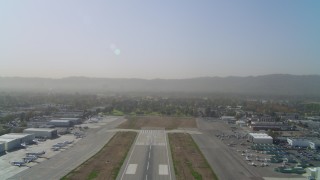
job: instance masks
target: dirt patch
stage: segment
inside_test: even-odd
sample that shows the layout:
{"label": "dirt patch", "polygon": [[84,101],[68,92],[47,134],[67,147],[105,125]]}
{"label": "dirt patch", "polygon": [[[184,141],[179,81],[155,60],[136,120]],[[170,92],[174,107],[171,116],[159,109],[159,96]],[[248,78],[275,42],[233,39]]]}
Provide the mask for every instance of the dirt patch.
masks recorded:
{"label": "dirt patch", "polygon": [[102,179],[107,180],[115,179],[133,142],[137,134],[136,132],[117,132],[109,142],[95,155],[77,168],[70,173],[66,177],[62,178],[66,180],[91,179],[95,179],[98,180]]}
{"label": "dirt patch", "polygon": [[168,129],[187,128],[196,128],[197,126],[196,122],[194,118],[184,117],[176,117],[156,116],[129,116],[128,118],[127,116],[127,121],[121,124],[118,128],[129,129],[140,129],[144,127],[156,127]]}
{"label": "dirt patch", "polygon": [[213,172],[211,168],[200,151],[198,147],[189,134],[179,133],[168,134],[169,140],[172,156],[176,178],[178,180],[194,179],[198,180],[205,179],[210,179],[214,180],[218,178],[216,176]]}

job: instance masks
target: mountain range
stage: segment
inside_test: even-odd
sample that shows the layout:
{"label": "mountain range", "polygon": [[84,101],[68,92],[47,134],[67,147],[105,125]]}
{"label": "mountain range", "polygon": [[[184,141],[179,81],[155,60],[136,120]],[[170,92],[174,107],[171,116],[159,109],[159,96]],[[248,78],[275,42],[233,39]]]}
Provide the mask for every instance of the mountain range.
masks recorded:
{"label": "mountain range", "polygon": [[43,92],[51,91],[56,92],[86,92],[90,93],[117,92],[174,92],[197,93],[228,93],[264,95],[287,95],[316,96],[320,96],[320,75],[298,75],[276,74],[270,75],[255,76],[239,77],[234,76],[226,77],[204,77],[185,79],[154,79],[150,80],[144,79],[108,78],[69,77],[60,79],[42,78],[5,77],[0,77],[0,91],[20,91]]}

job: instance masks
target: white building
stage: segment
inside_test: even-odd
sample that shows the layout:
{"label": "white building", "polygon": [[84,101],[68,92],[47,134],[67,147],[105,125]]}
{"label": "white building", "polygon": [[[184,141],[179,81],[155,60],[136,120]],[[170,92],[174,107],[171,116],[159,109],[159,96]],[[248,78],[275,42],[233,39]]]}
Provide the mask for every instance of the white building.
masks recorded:
{"label": "white building", "polygon": [[320,141],[316,140],[311,140],[310,142],[309,140],[309,145],[311,149],[319,149],[320,147]]}
{"label": "white building", "polygon": [[310,144],[310,140],[306,139],[299,139],[287,138],[287,141],[290,146],[295,147],[308,147]]}
{"label": "white building", "polygon": [[270,136],[264,133],[249,133],[249,141],[250,139],[253,143],[260,144],[272,144],[273,142],[273,138]]}
{"label": "white building", "polygon": [[236,124],[240,126],[241,127],[246,126],[246,122],[242,120],[238,120],[237,122],[236,120]]}
{"label": "white building", "polygon": [[70,120],[71,121],[73,125],[80,124],[81,123],[81,119],[79,118],[59,118],[59,120]]}
{"label": "white building", "polygon": [[51,138],[49,139],[57,137],[57,131],[56,129],[44,128],[29,128],[27,129],[26,129],[22,132],[30,134],[35,134],[33,135],[37,138]]}
{"label": "white building", "polygon": [[309,179],[314,180],[320,180],[320,167],[315,167],[313,168],[306,168],[306,171]]}
{"label": "white building", "polygon": [[5,142],[5,150],[8,151],[13,150],[13,149],[21,147],[21,144],[24,143],[29,143],[33,141],[34,140],[34,136],[33,134],[15,133],[9,133],[11,134],[7,134],[0,136],[0,142]]}
{"label": "white building", "polygon": [[18,140],[16,139],[9,139],[1,138],[1,135],[0,137],[0,141],[3,142],[4,142],[5,146],[5,148],[4,146],[5,151],[10,151],[18,147],[20,147],[20,144]]}
{"label": "white building", "polygon": [[53,125],[57,127],[71,127],[73,125],[71,121],[69,120],[64,120],[58,119],[60,120],[52,120],[47,124],[52,125]]}
{"label": "white building", "polygon": [[223,116],[222,115],[221,120],[226,122],[230,124],[234,124],[236,122],[236,118],[232,116]]}

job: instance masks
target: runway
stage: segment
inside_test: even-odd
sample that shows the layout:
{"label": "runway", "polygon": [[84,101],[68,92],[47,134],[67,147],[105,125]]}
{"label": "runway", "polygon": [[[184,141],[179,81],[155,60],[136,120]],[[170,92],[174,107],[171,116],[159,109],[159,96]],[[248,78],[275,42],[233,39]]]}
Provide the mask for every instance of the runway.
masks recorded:
{"label": "runway", "polygon": [[131,150],[128,157],[121,170],[117,179],[120,180],[130,180],[134,179],[147,180],[171,180],[175,178],[172,175],[172,170],[170,164],[169,153],[168,149],[167,136],[164,130],[141,130],[136,140],[134,145]]}
{"label": "runway", "polygon": [[253,167],[249,167],[241,158],[233,154],[228,147],[215,137],[214,132],[215,134],[215,129],[219,129],[219,127],[212,127],[212,124],[206,122],[201,119],[197,119],[198,126],[202,132],[202,134],[193,134],[192,136],[195,141],[198,145],[200,149],[215,173],[216,173],[219,179],[223,179],[252,180],[262,180],[262,177],[257,173]]}

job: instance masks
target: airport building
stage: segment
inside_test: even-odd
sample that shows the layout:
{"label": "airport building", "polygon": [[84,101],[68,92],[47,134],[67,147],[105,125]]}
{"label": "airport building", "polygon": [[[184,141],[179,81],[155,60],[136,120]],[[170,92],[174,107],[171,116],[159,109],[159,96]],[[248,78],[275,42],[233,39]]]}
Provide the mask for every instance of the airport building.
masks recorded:
{"label": "airport building", "polygon": [[5,148],[4,146],[5,151],[9,151],[21,146],[21,145],[17,139],[9,139],[1,138],[1,135],[0,137],[0,142],[4,142],[5,146]]}
{"label": "airport building", "polygon": [[32,142],[35,138],[36,137],[32,134],[22,133],[10,133],[8,134],[7,134],[0,136],[0,138],[12,139],[16,139],[21,143],[28,143]]}
{"label": "airport building", "polygon": [[57,120],[52,120],[47,124],[52,125],[54,125],[56,127],[70,127],[74,125],[72,124],[71,120],[63,120],[59,119]]}
{"label": "airport building", "polygon": [[314,141],[310,141],[309,144],[310,148],[313,149],[319,149],[320,147],[320,141],[318,140],[312,140]]}
{"label": "airport building", "polygon": [[222,115],[221,120],[224,121],[229,124],[235,124],[236,120],[236,118],[232,116],[223,116]]}
{"label": "airport building", "polygon": [[5,151],[5,142],[1,141],[0,142],[0,154],[3,154]]}
{"label": "airport building", "polygon": [[295,147],[306,147],[310,146],[310,140],[306,139],[299,139],[287,138],[287,141],[290,146]]}
{"label": "airport building", "polygon": [[312,167],[306,169],[306,170],[308,178],[308,179],[312,180],[316,180],[320,179],[320,167],[313,167],[311,168]]}
{"label": "airport building", "polygon": [[0,136],[0,142],[5,142],[5,150],[8,151],[12,150],[16,148],[21,147],[21,144],[24,143],[30,143],[34,140],[34,136],[33,134],[15,133],[9,133],[11,134],[7,134]]}
{"label": "airport building", "polygon": [[73,125],[80,124],[81,124],[81,118],[58,118],[61,120],[70,120],[71,121]]}
{"label": "airport building", "polygon": [[246,122],[242,120],[238,120],[237,122],[236,120],[236,124],[240,126],[241,127],[242,127],[246,126]]}
{"label": "airport building", "polygon": [[49,139],[57,137],[57,131],[56,129],[42,128],[29,128],[27,129],[26,129],[22,132],[30,134],[35,134],[33,135],[37,138],[51,138]]}
{"label": "airport building", "polygon": [[250,141],[257,144],[272,144],[273,142],[273,138],[270,136],[264,133],[249,133],[249,137],[248,135]]}

